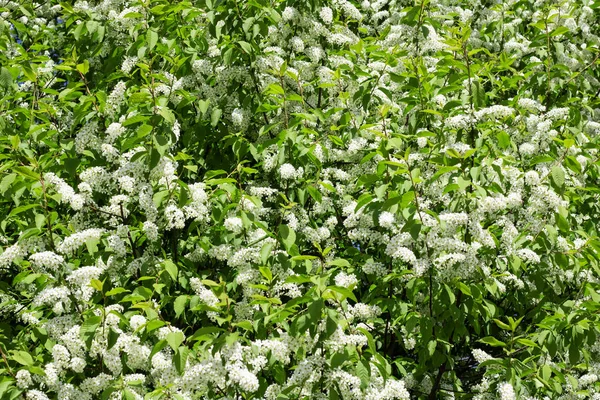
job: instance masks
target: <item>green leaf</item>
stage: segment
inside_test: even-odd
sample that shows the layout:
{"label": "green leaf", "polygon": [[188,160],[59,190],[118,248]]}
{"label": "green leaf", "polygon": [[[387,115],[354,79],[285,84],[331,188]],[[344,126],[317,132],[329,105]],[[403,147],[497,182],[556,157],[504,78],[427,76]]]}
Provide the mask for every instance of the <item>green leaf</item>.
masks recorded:
{"label": "green leaf", "polygon": [[273,276],[271,271],[268,267],[262,266],[260,268],[259,266],[259,271],[261,274],[266,280],[270,282],[273,280]]}
{"label": "green leaf", "polygon": [[458,287],[461,292],[466,295],[470,297],[473,297],[471,290],[467,285],[462,282],[458,282]]}
{"label": "green leaf", "polygon": [[504,131],[499,131],[496,136],[499,144],[500,149],[505,149],[509,147],[511,142],[509,134]]}
{"label": "green leaf", "polygon": [[250,54],[252,53],[252,47],[248,42],[242,41],[238,41],[238,43],[242,49],[245,53]]}
{"label": "green leaf", "polygon": [[12,83],[13,79],[12,75],[8,69],[4,67],[3,67],[1,68],[0,69],[0,87],[4,87],[5,88],[9,87]]}
{"label": "green leaf", "polygon": [[40,181],[40,175],[32,171],[30,167],[18,166],[11,168],[20,175],[30,178],[36,181]]}
{"label": "green leaf", "polygon": [[326,321],[326,338],[329,338],[338,328],[338,322],[329,315],[328,314]]}
{"label": "green leaf", "polygon": [[165,269],[173,281],[173,282],[177,282],[178,269],[176,265],[170,260],[166,260],[162,262]]}
{"label": "green leaf", "polygon": [[120,334],[120,333],[116,331],[111,327],[108,333],[107,350],[110,350],[116,343]]}
{"label": "green leaf", "polygon": [[170,347],[175,351],[176,351],[184,340],[184,335],[183,333],[179,331],[174,331],[176,332],[171,332],[167,334],[166,340]]}
{"label": "green leaf", "polygon": [[20,206],[13,209],[9,214],[9,216],[12,216],[17,215],[31,209],[40,207],[40,205],[36,204],[28,204],[26,205]]}
{"label": "green leaf", "polygon": [[206,114],[207,111],[209,106],[209,100],[199,100],[198,103],[198,107],[202,115]]}
{"label": "green leaf", "polygon": [[189,349],[185,346],[180,346],[177,350],[173,358],[173,362],[178,373],[181,375],[184,373],[187,359],[189,354]]}
{"label": "green leaf", "polygon": [[494,319],[494,321],[501,329],[510,331],[512,330],[510,326],[507,324],[497,319]]}
{"label": "green leaf", "polygon": [[108,297],[113,296],[124,293],[130,292],[130,291],[121,287],[115,287],[104,294]]}
{"label": "green leaf", "polygon": [[270,256],[273,249],[273,243],[271,242],[266,242],[262,247],[260,252],[261,260],[262,264],[267,264],[267,260],[268,261]]}
{"label": "green leaf", "polygon": [[102,316],[93,316],[86,319],[83,323],[80,328],[80,335],[83,340],[86,344],[89,349],[96,334],[97,329],[102,322]]}
{"label": "green leaf", "polygon": [[353,292],[349,289],[344,287],[336,286],[328,286],[327,289],[333,292],[335,292],[341,295],[341,297],[338,296],[338,300],[341,301],[345,300],[346,298],[350,298],[356,302],[358,300],[357,299]]}
{"label": "green leaf", "polygon": [[91,239],[87,239],[86,242],[85,242],[88,253],[93,256],[97,251],[98,253],[98,245],[100,241],[99,239],[93,238],[89,238]]}
{"label": "green leaf", "polygon": [[528,347],[532,347],[535,348],[539,346],[534,342],[532,340],[523,338],[519,338],[518,340],[517,338],[517,342],[524,345]]}
{"label": "green leaf", "polygon": [[332,357],[330,363],[331,368],[335,369],[336,368],[340,367],[348,358],[348,357],[345,352],[343,353],[335,353]]}
{"label": "green leaf", "polygon": [[171,124],[174,124],[176,120],[175,117],[175,116],[172,111],[168,108],[163,106],[159,109],[159,113],[165,120]]}
{"label": "green leaf", "polygon": [[148,360],[151,361],[154,355],[163,349],[169,344],[164,339],[159,341],[153,346],[153,348],[149,356]]}
{"label": "green leaf", "polygon": [[321,203],[322,201],[322,195],[314,186],[310,185],[306,187],[306,188],[309,194],[317,203]]}
{"label": "green leaf", "polygon": [[12,173],[5,176],[4,177],[0,183],[0,194],[3,195],[10,187],[15,180],[18,174]]}
{"label": "green leaf", "polygon": [[295,243],[296,239],[296,234],[294,230],[288,226],[286,225],[280,225],[279,227],[279,231],[282,242],[287,251],[289,252],[293,244]]}
{"label": "green leaf", "polygon": [[151,51],[157,43],[158,39],[158,33],[155,31],[151,29],[150,28],[147,32],[146,37],[147,44],[148,46],[148,50]]}
{"label": "green leaf", "polygon": [[569,30],[567,27],[563,26],[559,26],[559,27],[553,30],[550,34],[551,37],[556,36],[562,35],[570,31]]}
{"label": "green leaf", "polygon": [[35,218],[36,228],[40,230],[43,228],[46,222],[46,219],[44,215],[42,214],[36,214]]}
{"label": "green leaf", "polygon": [[544,364],[540,369],[541,369],[541,376],[544,381],[548,382],[551,376],[552,372],[551,368],[548,364]]}
{"label": "green leaf", "polygon": [[103,282],[97,279],[92,279],[90,282],[90,286],[100,292],[104,291],[103,290]]}
{"label": "green leaf", "polygon": [[363,207],[370,203],[374,198],[372,195],[368,194],[365,194],[361,196],[361,197],[357,203],[357,204],[354,210],[355,214],[357,212]]}
{"label": "green leaf", "polygon": [[321,320],[322,310],[324,306],[324,302],[323,299],[318,299],[314,301],[308,306],[308,314],[310,315],[311,319],[311,320],[316,322]]}
{"label": "green leaf", "polygon": [[488,336],[483,338],[478,340],[478,341],[482,343],[487,344],[493,347],[505,347],[506,345],[505,343],[491,336]]}
{"label": "green leaf", "polygon": [[138,114],[127,119],[122,123],[122,126],[128,126],[136,123],[145,121],[149,119],[150,118],[149,116],[141,115]]}
{"label": "green leaf", "polygon": [[435,340],[430,340],[428,343],[427,347],[428,353],[430,357],[434,355],[437,345],[437,341]]}
{"label": "green leaf", "polygon": [[174,303],[174,310],[176,314],[176,317],[178,317],[185,311],[185,307],[188,301],[189,297],[186,295],[181,295],[176,298],[176,299]]}
{"label": "green leaf", "polygon": [[569,346],[569,360],[571,364],[575,365],[579,362],[581,355],[580,348],[578,344],[574,341]]}
{"label": "green leaf", "polygon": [[78,71],[83,75],[87,74],[87,73],[89,70],[89,62],[90,61],[86,60],[82,63],[77,65],[76,67],[77,71]]}
{"label": "green leaf", "polygon": [[147,322],[145,328],[148,333],[154,330],[166,325],[167,324],[163,321],[156,319],[155,319]]}
{"label": "green leaf", "polygon": [[559,166],[554,166],[551,171],[551,174],[553,181],[557,187],[562,188],[565,184],[565,174],[563,169]]}
{"label": "green leaf", "polygon": [[212,112],[211,113],[211,125],[212,127],[216,127],[220,119],[222,114],[222,110],[218,108],[214,108]]}
{"label": "green leaf", "polygon": [[327,262],[327,265],[333,266],[346,267],[350,267],[350,262],[344,259],[339,259],[339,258]]}
{"label": "green leaf", "polygon": [[371,373],[370,372],[370,366],[368,362],[364,360],[361,360],[357,363],[356,368],[356,375],[361,381],[361,388],[365,388],[369,386]]}
{"label": "green leaf", "polygon": [[34,361],[32,357],[28,352],[22,351],[13,351],[12,354],[11,358],[18,363],[22,365],[29,366],[33,365]]}

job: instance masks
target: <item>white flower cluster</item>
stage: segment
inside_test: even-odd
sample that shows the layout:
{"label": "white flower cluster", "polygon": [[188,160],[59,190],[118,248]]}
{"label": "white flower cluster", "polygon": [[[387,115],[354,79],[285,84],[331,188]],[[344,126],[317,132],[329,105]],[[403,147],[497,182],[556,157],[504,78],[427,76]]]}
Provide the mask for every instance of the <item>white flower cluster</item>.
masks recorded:
{"label": "white flower cluster", "polygon": [[29,256],[29,260],[35,268],[37,268],[47,272],[55,272],[63,265],[65,261],[63,256],[57,254],[51,251],[45,251],[43,252],[35,253]]}
{"label": "white flower cluster", "polygon": [[234,233],[240,233],[243,229],[243,222],[241,218],[237,217],[229,217],[231,218],[227,218],[224,222],[224,225],[226,229]]}
{"label": "white flower cluster", "polygon": [[61,253],[68,256],[72,255],[76,251],[84,244],[90,241],[99,241],[103,234],[104,234],[105,230],[100,228],[91,228],[73,234],[67,237],[57,246],[57,250]]}
{"label": "white flower cluster", "polygon": [[50,185],[54,186],[56,190],[61,196],[61,202],[65,203],[69,203],[71,207],[75,210],[81,210],[85,203],[85,200],[83,196],[79,194],[76,194],[72,187],[69,185],[62,179],[57,176],[53,173],[44,173],[44,180]]}
{"label": "white flower cluster", "polygon": [[304,171],[302,167],[299,167],[297,170],[292,164],[286,163],[281,166],[279,170],[280,176],[282,180],[296,180],[302,178]]}

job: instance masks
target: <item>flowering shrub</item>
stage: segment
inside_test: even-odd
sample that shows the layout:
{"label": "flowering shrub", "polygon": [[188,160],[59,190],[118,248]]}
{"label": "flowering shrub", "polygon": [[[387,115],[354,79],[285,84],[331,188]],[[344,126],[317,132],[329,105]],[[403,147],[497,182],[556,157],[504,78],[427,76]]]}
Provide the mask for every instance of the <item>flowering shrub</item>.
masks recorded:
{"label": "flowering shrub", "polygon": [[382,0],[373,1],[191,0],[16,1],[0,0],[0,215],[0,353],[0,399],[273,399],[600,399],[599,168],[600,125],[599,0],[534,1]]}

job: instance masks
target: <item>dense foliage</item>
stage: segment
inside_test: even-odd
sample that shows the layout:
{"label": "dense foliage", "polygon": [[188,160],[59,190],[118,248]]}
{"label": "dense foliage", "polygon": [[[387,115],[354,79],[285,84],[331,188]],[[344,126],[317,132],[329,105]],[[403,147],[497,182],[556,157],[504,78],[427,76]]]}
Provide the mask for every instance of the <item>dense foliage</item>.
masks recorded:
{"label": "dense foliage", "polygon": [[600,399],[600,237],[600,153],[600,0],[376,0],[289,0],[129,0],[49,1],[0,0],[0,320],[0,399],[357,399]]}

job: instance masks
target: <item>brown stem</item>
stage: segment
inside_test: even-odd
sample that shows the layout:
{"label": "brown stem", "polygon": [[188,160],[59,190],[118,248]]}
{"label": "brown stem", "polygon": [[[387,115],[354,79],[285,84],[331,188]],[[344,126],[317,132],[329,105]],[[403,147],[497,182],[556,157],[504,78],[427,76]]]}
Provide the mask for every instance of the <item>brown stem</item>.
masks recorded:
{"label": "brown stem", "polygon": [[15,374],[13,372],[9,364],[5,354],[3,350],[2,351],[2,346],[0,346],[0,354],[5,363],[6,364],[8,373],[14,378],[16,378]]}

